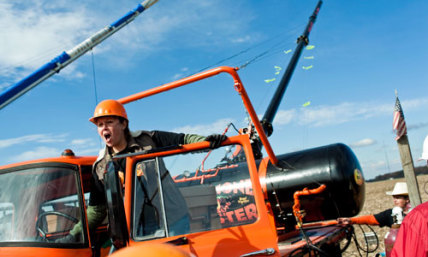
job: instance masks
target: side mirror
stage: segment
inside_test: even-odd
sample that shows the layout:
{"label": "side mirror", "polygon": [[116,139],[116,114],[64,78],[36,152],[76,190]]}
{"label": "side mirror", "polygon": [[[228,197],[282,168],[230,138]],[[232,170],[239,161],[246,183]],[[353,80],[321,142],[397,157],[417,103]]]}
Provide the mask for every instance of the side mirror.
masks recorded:
{"label": "side mirror", "polygon": [[105,191],[107,201],[108,215],[111,236],[114,246],[118,249],[126,246],[129,240],[129,237],[127,229],[126,220],[123,201],[122,188],[118,174],[112,161],[107,163],[107,169],[104,175]]}

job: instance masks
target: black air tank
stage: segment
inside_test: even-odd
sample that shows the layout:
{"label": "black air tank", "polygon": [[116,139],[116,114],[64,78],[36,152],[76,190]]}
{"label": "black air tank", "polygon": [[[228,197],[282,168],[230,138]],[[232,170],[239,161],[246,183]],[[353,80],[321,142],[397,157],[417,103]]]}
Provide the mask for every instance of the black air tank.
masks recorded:
{"label": "black air tank", "polygon": [[350,148],[343,144],[334,144],[300,151],[277,156],[280,164],[283,169],[278,168],[270,164],[267,166],[266,177],[261,184],[266,184],[268,199],[272,206],[277,224],[279,226],[291,227],[295,225],[295,219],[292,215],[292,207],[294,203],[293,196],[294,192],[305,188],[312,189],[316,188],[321,184],[325,184],[327,187],[325,191],[319,195],[305,196],[301,196],[301,210],[305,210],[306,214],[303,222],[310,222],[333,219],[340,217],[347,217],[357,215],[362,208],[364,202],[365,184],[360,165],[356,157]]}

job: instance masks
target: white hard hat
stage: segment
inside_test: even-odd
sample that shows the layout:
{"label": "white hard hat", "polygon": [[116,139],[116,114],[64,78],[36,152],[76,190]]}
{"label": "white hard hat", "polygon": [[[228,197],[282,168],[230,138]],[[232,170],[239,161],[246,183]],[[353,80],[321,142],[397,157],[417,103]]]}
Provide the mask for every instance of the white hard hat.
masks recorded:
{"label": "white hard hat", "polygon": [[394,187],[393,191],[386,192],[387,195],[408,195],[408,191],[406,182],[397,182]]}
{"label": "white hard hat", "polygon": [[428,160],[428,134],[425,138],[423,145],[423,149],[421,157],[418,159],[419,161],[422,160]]}

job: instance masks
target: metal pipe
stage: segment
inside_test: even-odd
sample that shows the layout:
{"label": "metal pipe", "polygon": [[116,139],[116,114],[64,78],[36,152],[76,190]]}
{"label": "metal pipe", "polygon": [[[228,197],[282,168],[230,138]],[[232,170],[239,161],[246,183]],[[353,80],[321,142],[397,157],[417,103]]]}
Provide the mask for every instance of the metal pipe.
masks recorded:
{"label": "metal pipe", "polygon": [[306,46],[309,42],[308,36],[311,31],[323,1],[320,0],[317,5],[312,15],[310,16],[309,21],[303,33],[297,40],[297,46],[285,72],[271,101],[262,119],[263,128],[269,137],[272,132],[272,123],[274,118],[276,114],[282,98],[288,85],[304,46]]}
{"label": "metal pipe", "polygon": [[31,74],[15,84],[11,86],[0,94],[0,109],[6,106],[54,74],[57,73],[71,63],[113,34],[131,22],[141,13],[157,2],[159,0],[146,0],[139,4],[138,4],[136,8],[108,26],[107,26],[96,33],[70,50],[69,51],[65,51],[50,61]]}
{"label": "metal pipe", "polygon": [[169,83],[150,89],[119,99],[118,100],[121,104],[126,104],[134,101],[170,90],[210,77],[215,76],[221,73],[229,73],[232,77],[234,81],[234,87],[241,97],[244,105],[250,116],[256,130],[259,136],[261,141],[265,147],[267,153],[272,163],[276,165],[278,161],[269,142],[252,104],[240,79],[237,73],[238,68],[234,68],[226,66],[220,66],[185,78]]}

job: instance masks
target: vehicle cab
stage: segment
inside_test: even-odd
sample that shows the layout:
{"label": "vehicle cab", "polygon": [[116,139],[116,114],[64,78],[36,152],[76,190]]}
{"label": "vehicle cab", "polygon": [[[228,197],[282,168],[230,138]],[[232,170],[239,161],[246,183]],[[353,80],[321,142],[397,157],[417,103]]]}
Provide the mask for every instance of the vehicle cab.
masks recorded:
{"label": "vehicle cab", "polygon": [[260,161],[255,160],[248,134],[230,137],[218,149],[209,149],[209,142],[204,142],[172,147],[168,150],[156,151],[146,151],[119,156],[115,158],[127,158],[126,176],[123,182],[112,164],[108,166],[104,179],[107,196],[110,226],[115,249],[126,247],[133,247],[145,244],[170,243],[195,256],[287,256],[306,253],[308,240],[315,247],[334,256],[339,256],[339,242],[349,234],[348,228],[317,223],[304,228],[304,235],[296,228],[285,232],[277,227],[272,209],[260,180]]}
{"label": "vehicle cab", "polygon": [[[238,256],[258,251],[278,252],[276,232],[271,213],[266,206],[248,136],[240,135],[228,139],[223,146],[217,149],[210,149],[208,142],[179,146],[168,151],[140,153],[118,156],[118,158],[127,158],[127,169],[123,187],[114,168],[107,171],[105,178],[107,196],[109,209],[109,213],[114,213],[115,217],[110,217],[111,227],[117,229],[112,231],[114,240],[118,243],[118,247],[157,242],[167,242],[178,246],[198,256]],[[232,153],[236,148],[244,149],[237,163]],[[121,223],[126,219],[126,227]],[[117,206],[124,206],[123,211]]]}
{"label": "vehicle cab", "polygon": [[[100,246],[97,250],[93,247],[97,241],[107,238],[107,226],[101,226],[95,234],[89,235],[87,227],[85,208],[88,202],[90,189],[91,169],[95,157],[75,157],[69,149],[62,157],[38,160],[8,165],[0,168],[0,182],[2,186],[0,194],[0,256],[28,256],[32,255],[55,256],[94,256],[96,252],[101,253]],[[59,238],[65,237],[74,226],[80,226],[81,233],[77,238],[77,242],[67,244],[55,242]],[[102,252],[109,252],[105,248]]]}

